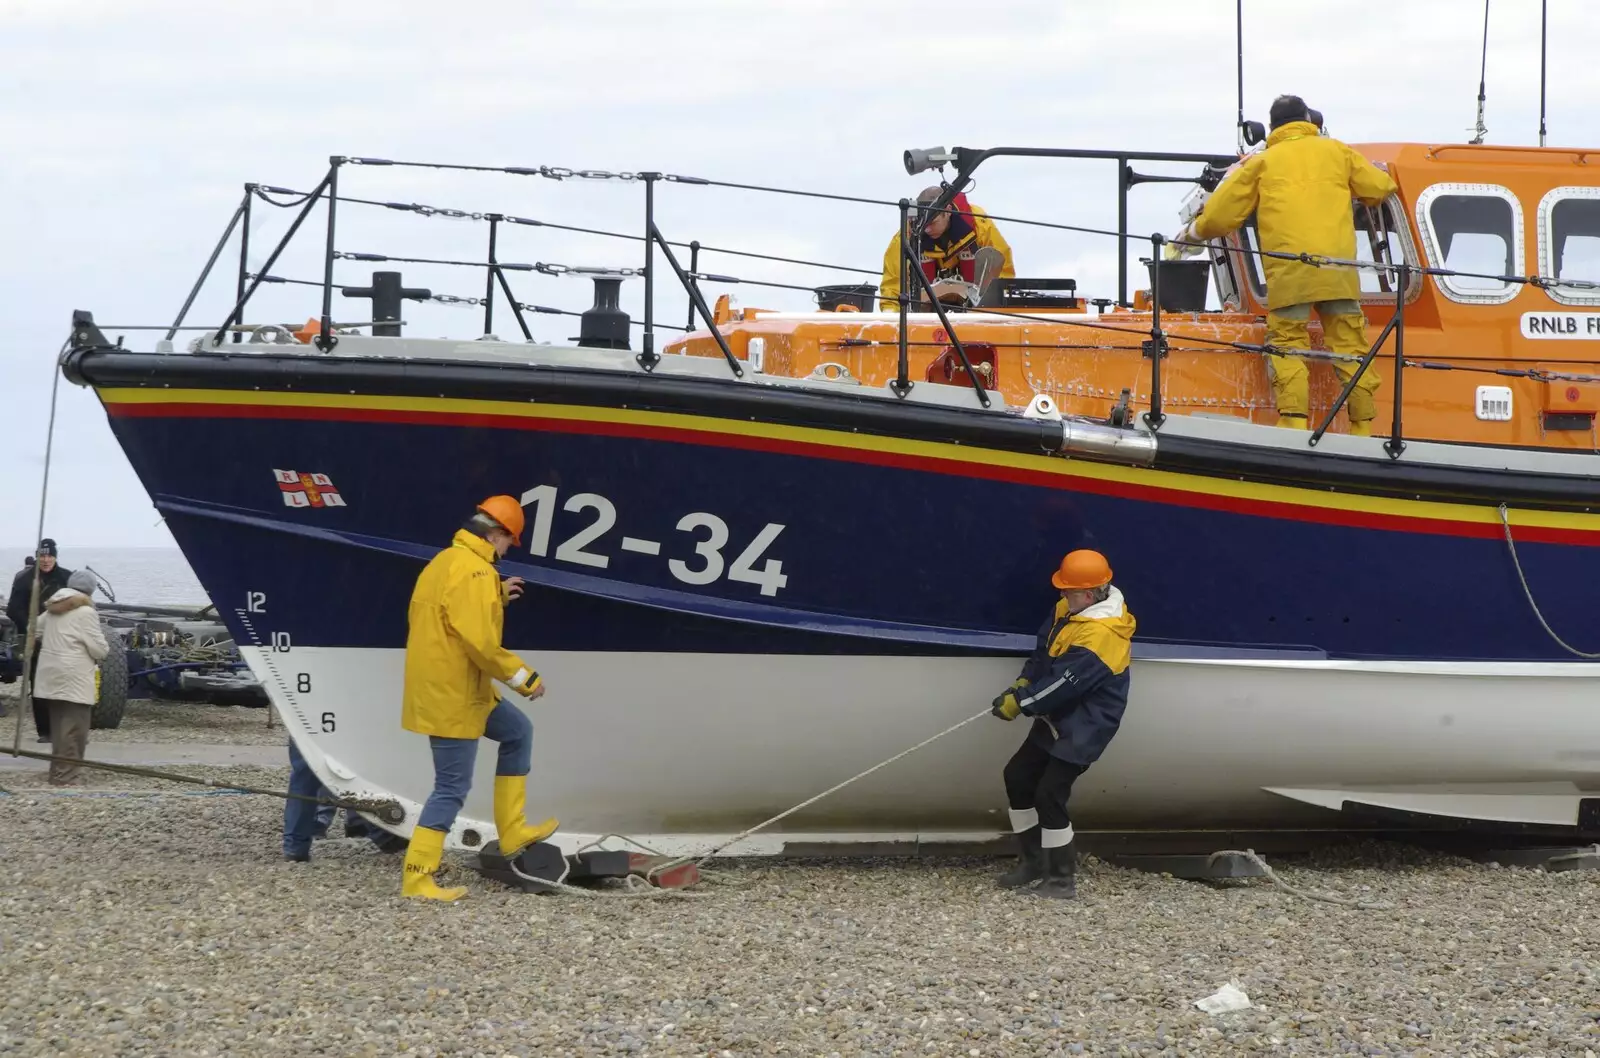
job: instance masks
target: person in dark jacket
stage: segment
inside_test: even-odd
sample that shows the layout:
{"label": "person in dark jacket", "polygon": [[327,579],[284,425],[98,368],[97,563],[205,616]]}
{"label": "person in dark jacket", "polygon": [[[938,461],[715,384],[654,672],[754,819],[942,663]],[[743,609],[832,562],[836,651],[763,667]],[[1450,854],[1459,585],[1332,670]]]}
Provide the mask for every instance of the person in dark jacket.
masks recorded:
{"label": "person in dark jacket", "polygon": [[[6,612],[17,631],[18,650],[25,650],[29,633],[37,631],[36,619],[44,610],[51,596],[67,587],[73,571],[58,565],[56,541],[47,537],[41,540],[35,555],[36,564],[40,579],[37,607],[29,614],[29,601],[32,596],[35,567],[28,565],[14,577],[7,600]],[[42,705],[35,697],[33,707],[38,742],[47,743],[51,741],[48,705]],[[30,688],[36,678],[39,652],[35,649],[30,663],[29,680]]]}
{"label": "person in dark jacket", "polygon": [[1030,733],[1003,770],[1012,826],[1021,848],[1018,867],[996,879],[1005,888],[1020,888],[1039,881],[1034,893],[1048,898],[1069,899],[1076,897],[1074,835],[1067,804],[1074,783],[1103,753],[1120,726],[1130,686],[1131,640],[1137,625],[1119,590],[1111,584],[1112,572],[1104,556],[1090,549],[1067,553],[1051,580],[1062,596],[1038,634],[1035,648],[1012,687],[993,700],[992,713],[1008,721],[1025,714],[1035,718]]}

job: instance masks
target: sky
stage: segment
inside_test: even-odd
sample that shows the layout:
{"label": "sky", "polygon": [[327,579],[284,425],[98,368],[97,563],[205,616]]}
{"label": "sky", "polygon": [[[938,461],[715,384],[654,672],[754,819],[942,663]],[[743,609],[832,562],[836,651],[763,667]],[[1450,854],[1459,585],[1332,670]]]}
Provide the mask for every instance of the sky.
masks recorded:
{"label": "sky", "polygon": [[[335,154],[439,162],[665,172],[882,199],[912,196],[932,179],[906,176],[900,159],[907,146],[1041,146],[1227,153],[1235,149],[1235,0],[989,0],[983,5],[932,0],[586,0],[582,3],[277,0],[270,4],[152,0],[0,0],[0,141],[8,145],[0,171],[0,398],[6,442],[0,464],[0,543],[26,548],[38,525],[55,362],[75,308],[122,326],[171,323],[249,181],[310,190]],[[1244,0],[1246,116],[1262,120],[1274,95],[1293,91],[1324,112],[1329,133],[1348,142],[1463,142],[1473,134],[1484,9],[1476,0],[1394,0],[1366,21],[1346,2]],[[668,238],[877,269],[895,222],[892,210],[673,183],[658,193],[658,221]],[[64,547],[171,545],[171,539],[116,442],[94,393],[60,380],[44,529]],[[392,168],[345,168],[341,194],[504,213],[615,231],[643,225],[638,185]],[[971,199],[993,213],[1114,228],[1116,175],[1112,163],[997,160],[980,169]],[[1547,121],[1550,145],[1600,147],[1600,66],[1593,59],[1600,9],[1592,0],[1550,0]],[[1535,0],[1492,0],[1489,25],[1487,143],[1538,142],[1540,19]],[[342,205],[339,250],[481,261],[488,231],[481,224]],[[1115,294],[1116,252],[1110,240],[1007,225],[1020,275],[1075,277],[1085,297]],[[597,266],[641,266],[640,244],[536,229],[507,229],[499,259]],[[1176,207],[1188,185],[1142,185],[1131,192],[1130,230],[1177,232]],[[266,286],[246,310],[250,322],[299,322],[319,312],[317,290]],[[806,285],[866,279],[787,265],[707,256],[703,270]],[[476,337],[481,310],[407,303],[408,335]],[[514,275],[519,300],[581,311],[593,298],[585,279]],[[272,272],[319,279],[324,221],[319,208]],[[192,308],[189,322],[218,324],[232,305],[235,242]],[[404,264],[406,283],[466,297],[484,292],[478,270]],[[814,304],[805,292],[710,286],[746,306],[801,310]],[[259,269],[291,213],[257,206],[250,264]],[[685,302],[668,279],[657,283],[658,321],[683,323]],[[532,317],[536,339],[559,341],[576,334],[576,318]],[[374,266],[344,262],[335,281],[364,283]],[[336,299],[335,317],[364,321],[365,302]],[[623,305],[639,318],[640,282],[628,280]],[[494,327],[503,338],[517,331],[502,305]],[[159,334],[112,331],[147,349]]]}

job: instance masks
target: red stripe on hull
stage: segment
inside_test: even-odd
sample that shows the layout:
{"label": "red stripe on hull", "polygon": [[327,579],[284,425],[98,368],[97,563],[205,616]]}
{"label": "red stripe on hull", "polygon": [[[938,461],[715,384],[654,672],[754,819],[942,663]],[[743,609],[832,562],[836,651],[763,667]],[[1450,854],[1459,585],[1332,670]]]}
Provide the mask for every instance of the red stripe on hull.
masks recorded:
{"label": "red stripe on hull", "polygon": [[[1496,540],[1504,535],[1500,525],[1329,508],[1189,491],[956,460],[676,427],[503,415],[387,409],[179,403],[107,404],[108,414],[118,418],[234,418],[353,422],[503,429],[618,437],[737,449],[967,477],[1268,518],[1391,531]],[[1600,531],[1525,526],[1514,529],[1518,541],[1600,547]]]}

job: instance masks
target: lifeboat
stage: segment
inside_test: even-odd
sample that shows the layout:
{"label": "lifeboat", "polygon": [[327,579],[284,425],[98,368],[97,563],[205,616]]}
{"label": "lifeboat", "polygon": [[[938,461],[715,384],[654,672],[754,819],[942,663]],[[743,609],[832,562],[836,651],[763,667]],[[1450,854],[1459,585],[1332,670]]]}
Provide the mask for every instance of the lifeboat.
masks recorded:
{"label": "lifeboat", "polygon": [[[1364,144],[1400,188],[1381,208],[1352,207],[1361,256],[1320,266],[1358,269],[1371,343],[1366,368],[1383,372],[1373,436],[1349,436],[1331,363],[1313,355],[1311,430],[1278,429],[1264,357],[1262,258],[1252,229],[1169,260],[1164,239],[1107,227],[1104,243],[1142,282],[1096,305],[1065,276],[999,279],[983,298],[882,308],[874,285],[819,288],[814,312],[736,308],[648,222],[646,284],[681,278],[699,307],[699,328],[660,345],[617,307],[615,278],[602,278],[576,344],[407,338],[395,323],[400,298],[430,296],[388,279],[369,334],[333,324],[330,254],[321,317],[300,330],[242,325],[248,294],[223,326],[179,348],[123,349],[80,311],[61,370],[96,391],[122,448],[311,766],[335,794],[384,806],[374,821],[408,834],[432,785],[427,741],[398,726],[407,602],[417,573],[485,494],[519,495],[528,515],[525,545],[500,563],[530,588],[507,612],[505,642],[545,675],[550,693],[535,704],[530,809],[559,815],[569,848],[619,833],[663,850],[693,850],[745,829],[984,707],[1013,677],[1054,594],[1047,576],[1066,550],[1102,550],[1138,623],[1128,715],[1111,747],[1075,788],[1074,817],[1084,829],[1326,826],[1354,815],[1600,829],[1600,731],[1590,718],[1600,679],[1592,597],[1600,575],[1600,375],[1600,287],[1600,191],[1584,151],[1463,145]],[[1007,830],[999,769],[1024,730],[997,720],[964,728],[730,850],[755,854],[792,845],[985,838]],[[1142,161],[1180,159],[1203,194],[1239,157],[958,147],[951,196],[981,164],[1018,155],[1118,166],[1124,199]],[[478,782],[449,843],[476,849],[494,837],[487,779]],[[338,159],[316,195],[334,197],[338,172],[374,159]]]}

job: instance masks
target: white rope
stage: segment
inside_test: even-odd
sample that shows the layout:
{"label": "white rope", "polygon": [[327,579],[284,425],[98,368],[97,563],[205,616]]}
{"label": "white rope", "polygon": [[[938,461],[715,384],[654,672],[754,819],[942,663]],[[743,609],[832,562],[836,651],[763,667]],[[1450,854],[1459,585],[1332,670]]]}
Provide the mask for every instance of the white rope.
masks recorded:
{"label": "white rope", "polygon": [[[36,559],[30,595],[28,625],[22,631],[24,640],[20,694],[13,743],[13,756],[19,755],[24,714],[31,712],[32,696],[31,663],[34,651],[34,625],[37,615],[42,573]],[[58,388],[61,376],[60,359],[70,348],[70,338],[51,365],[53,378],[37,530],[34,547],[44,534],[49,477],[52,455],[54,426],[56,417]]]}
{"label": "white rope", "polygon": [[1393,910],[1393,905],[1386,902],[1363,901],[1327,893],[1318,893],[1300,889],[1283,880],[1272,869],[1254,850],[1224,850],[1213,853],[1208,859],[1208,864],[1220,857],[1235,856],[1247,859],[1258,867],[1269,881],[1293,895],[1304,899],[1330,903],[1362,910]]}
{"label": "white rope", "polygon": [[836,792],[981,718],[992,715],[991,709],[985,709],[821,792],[721,843],[697,858],[693,855],[685,855],[653,867],[649,873],[652,878],[668,870],[693,862],[696,867],[740,841],[781,820],[812,805]]}
{"label": "white rope", "polygon": [[1592,653],[1581,651],[1565,642],[1551,627],[1544,617],[1532,593],[1519,561],[1509,521],[1507,505],[1503,503],[1497,508],[1503,526],[1504,536],[1518,577],[1527,600],[1541,626],[1557,644],[1576,656],[1587,659],[1600,659],[1600,653]]}

